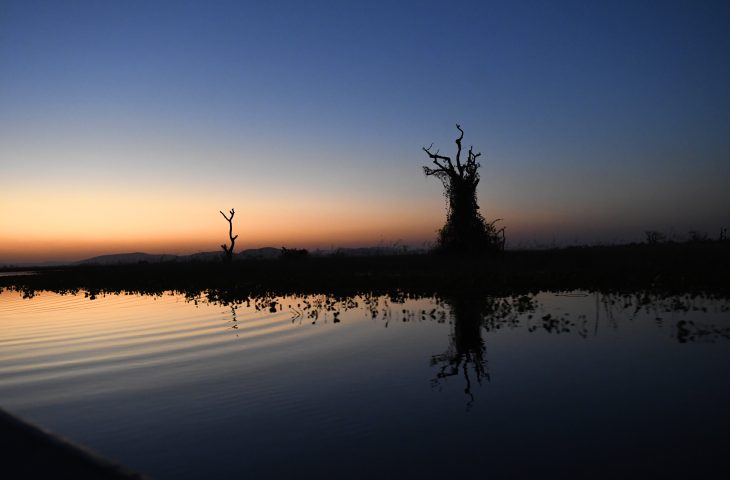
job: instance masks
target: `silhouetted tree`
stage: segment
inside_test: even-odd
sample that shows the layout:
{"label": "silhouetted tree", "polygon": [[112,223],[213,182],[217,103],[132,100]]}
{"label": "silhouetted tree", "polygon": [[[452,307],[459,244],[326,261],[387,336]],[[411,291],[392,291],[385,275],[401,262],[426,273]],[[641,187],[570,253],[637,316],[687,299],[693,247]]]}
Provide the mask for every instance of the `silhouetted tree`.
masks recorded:
{"label": "silhouetted tree", "polygon": [[229,225],[229,236],[231,244],[228,247],[226,244],[222,244],[221,247],[225,253],[224,261],[229,262],[233,259],[233,252],[235,241],[238,237],[238,235],[233,236],[233,230],[232,223],[235,212],[233,208],[229,211],[230,217],[226,216],[222,211],[220,211],[221,215],[228,221]]}
{"label": "silhouetted tree", "polygon": [[651,230],[645,232],[646,238],[646,243],[653,245],[666,242],[666,235],[657,231]]}
{"label": "silhouetted tree", "polygon": [[286,260],[293,260],[306,258],[310,255],[307,249],[297,249],[295,248],[289,249],[285,247],[282,247],[281,252],[281,259]]}
{"label": "silhouetted tree", "polygon": [[433,145],[422,149],[431,158],[435,167],[423,166],[424,172],[427,176],[435,176],[442,182],[448,202],[447,222],[440,230],[436,250],[451,252],[474,252],[504,249],[504,228],[498,229],[494,226],[499,219],[488,224],[478,210],[476,189],[480,179],[478,172],[480,165],[476,159],[482,154],[473,151],[473,147],[469,147],[466,160],[462,162],[461,155],[464,130],[457,124],[460,135],[456,140],[457,151],[454,163],[449,156],[440,155],[439,151],[431,152]]}

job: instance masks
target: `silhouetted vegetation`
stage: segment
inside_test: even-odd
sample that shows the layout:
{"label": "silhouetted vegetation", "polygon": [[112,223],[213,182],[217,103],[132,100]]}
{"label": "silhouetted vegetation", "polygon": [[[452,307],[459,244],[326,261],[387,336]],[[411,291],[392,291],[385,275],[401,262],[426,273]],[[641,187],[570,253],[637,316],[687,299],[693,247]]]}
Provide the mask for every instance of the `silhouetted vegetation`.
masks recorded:
{"label": "silhouetted vegetation", "polygon": [[226,216],[222,211],[220,211],[221,215],[228,221],[229,225],[229,229],[230,247],[223,243],[221,246],[225,253],[224,257],[224,261],[231,262],[233,257],[233,252],[235,244],[235,241],[238,237],[238,235],[233,236],[233,228],[232,223],[235,212],[233,208],[230,211],[230,217]]}
{"label": "silhouetted vegetation", "polygon": [[666,236],[662,233],[658,231],[651,230],[645,232],[646,239],[646,243],[651,245],[655,245],[657,244],[666,242]]}
{"label": "silhouetted vegetation", "polygon": [[437,250],[444,252],[457,253],[471,252],[471,253],[503,250],[505,241],[505,229],[494,226],[500,219],[488,223],[479,212],[476,189],[480,180],[478,170],[480,166],[476,159],[482,155],[470,146],[464,163],[461,158],[464,130],[457,124],[460,135],[456,140],[457,150],[454,162],[450,156],[441,155],[438,150],[432,153],[433,144],[422,149],[431,159],[435,167],[423,166],[424,173],[428,176],[434,176],[442,182],[448,203],[447,219],[445,224],[438,233]]}
{"label": "silhouetted vegetation", "polygon": [[689,241],[692,242],[706,242],[710,240],[706,232],[691,230],[689,233]]}
{"label": "silhouetted vegetation", "polygon": [[194,296],[207,292],[220,296],[245,296],[267,292],[278,295],[296,293],[320,293],[340,295],[403,292],[416,295],[452,296],[457,294],[506,295],[543,291],[598,290],[607,292],[645,290],[670,293],[705,292],[729,295],[730,246],[727,242],[709,241],[694,243],[639,244],[610,247],[577,247],[539,251],[506,251],[496,257],[446,257],[437,255],[345,256],[304,256],[293,262],[279,259],[247,259],[225,265],[214,262],[174,262],[105,266],[88,265],[37,269],[38,274],[15,277],[0,277],[0,286],[13,286],[32,295],[35,290],[47,290],[63,292],[84,290],[93,295],[103,292],[157,293],[175,291]]}
{"label": "silhouetted vegetation", "polygon": [[282,246],[280,259],[285,260],[294,260],[307,258],[309,255],[308,249],[298,249],[294,248],[290,249]]}
{"label": "silhouetted vegetation", "polygon": [[[667,243],[696,243],[711,242],[715,241],[711,237],[707,232],[696,230],[691,230],[688,232],[686,237],[678,239],[675,235],[669,236],[664,233],[654,230],[645,231],[645,243],[652,245]],[[727,230],[725,227],[721,227],[717,239],[720,242],[725,242],[728,240],[727,235]]]}

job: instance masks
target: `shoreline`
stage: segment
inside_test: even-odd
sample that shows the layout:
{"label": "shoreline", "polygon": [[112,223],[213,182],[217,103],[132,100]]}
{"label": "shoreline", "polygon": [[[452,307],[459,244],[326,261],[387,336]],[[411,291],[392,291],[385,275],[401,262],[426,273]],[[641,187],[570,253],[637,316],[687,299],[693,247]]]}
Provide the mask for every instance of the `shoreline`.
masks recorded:
{"label": "shoreline", "polygon": [[572,247],[563,249],[536,251],[509,251],[480,256],[445,256],[429,254],[411,254],[379,256],[310,256],[274,259],[249,259],[231,262],[173,262],[128,264],[109,266],[76,266],[36,268],[34,275],[0,276],[0,288],[15,290],[31,295],[38,291],[68,292],[85,291],[92,296],[104,293],[130,293],[157,294],[167,291],[180,292],[192,297],[205,293],[221,298],[242,298],[264,294],[292,294],[323,293],[337,296],[365,293],[449,296],[458,295],[504,295],[548,291],[565,291],[578,290],[612,292],[699,293],[730,296],[730,242],[703,242],[696,243],[648,245],[644,244],[604,247]]}
{"label": "shoreline", "polygon": [[0,446],[6,459],[3,463],[3,472],[12,474],[13,478],[54,478],[141,480],[148,478],[133,471],[63,437],[42,428],[0,408]]}

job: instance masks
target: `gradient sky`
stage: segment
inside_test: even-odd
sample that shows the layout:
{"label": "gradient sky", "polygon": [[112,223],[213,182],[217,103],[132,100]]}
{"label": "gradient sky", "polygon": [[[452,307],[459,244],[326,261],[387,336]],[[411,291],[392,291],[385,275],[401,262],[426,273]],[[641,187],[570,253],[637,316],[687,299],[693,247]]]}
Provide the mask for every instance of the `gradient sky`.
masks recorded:
{"label": "gradient sky", "polygon": [[216,250],[227,237],[227,224],[217,211],[236,207],[237,247],[284,246],[309,248],[401,242],[417,246],[433,240],[446,215],[441,184],[420,171],[427,160],[420,148],[433,142],[444,153],[453,154],[456,121],[466,130],[464,142],[483,152],[479,201],[486,219],[504,218],[510,246],[641,240],[650,228],[683,237],[690,228],[715,235],[730,222],[730,1],[546,2],[351,2],[19,1],[0,1],[0,263],[77,259],[103,253],[130,251],[181,253]]}

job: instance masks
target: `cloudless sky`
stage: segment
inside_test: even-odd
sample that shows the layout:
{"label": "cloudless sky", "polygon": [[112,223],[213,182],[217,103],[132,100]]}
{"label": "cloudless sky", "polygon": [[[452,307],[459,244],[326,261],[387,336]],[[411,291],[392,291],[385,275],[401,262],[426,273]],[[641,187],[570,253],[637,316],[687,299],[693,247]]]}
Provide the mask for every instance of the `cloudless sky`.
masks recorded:
{"label": "cloudless sky", "polygon": [[730,1],[495,2],[487,1],[350,2],[20,1],[0,1],[0,263],[72,259],[104,253],[131,251],[182,253],[216,250],[227,237],[227,224],[217,211],[236,207],[235,228],[241,249],[268,245],[312,248],[402,242],[418,247],[432,241],[446,216],[441,184],[420,171],[428,161],[420,148],[433,142],[444,154],[454,154],[457,121],[466,130],[464,142],[483,152],[479,201],[486,219],[503,218],[511,247],[641,240],[646,229],[683,237],[690,228],[715,236],[730,219]]}

